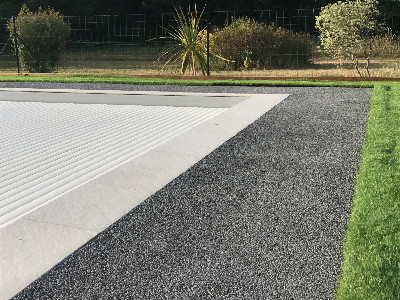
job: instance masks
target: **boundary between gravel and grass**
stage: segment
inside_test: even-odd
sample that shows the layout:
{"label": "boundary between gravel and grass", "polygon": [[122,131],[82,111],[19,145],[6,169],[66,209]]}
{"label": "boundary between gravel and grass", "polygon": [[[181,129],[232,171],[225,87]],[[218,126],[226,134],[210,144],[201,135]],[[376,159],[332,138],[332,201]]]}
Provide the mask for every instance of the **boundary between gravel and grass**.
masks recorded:
{"label": "boundary between gravel and grass", "polygon": [[360,82],[309,80],[296,79],[292,80],[210,80],[172,79],[106,76],[48,76],[44,75],[12,76],[0,76],[0,81],[26,82],[105,83],[147,85],[176,85],[225,86],[229,85],[252,86],[292,86],[347,87],[374,88],[366,134],[366,139],[361,158],[361,162],[355,189],[354,203],[348,226],[348,230],[344,248],[344,260],[341,274],[337,289],[336,299],[400,299],[400,122],[400,82],[374,82],[368,81]]}
{"label": "boundary between gravel and grass", "polygon": [[400,84],[376,84],[373,93],[366,135],[366,140],[363,148],[360,167],[356,183],[352,212],[348,225],[348,230],[344,250],[344,261],[342,265],[342,273],[337,290],[336,299],[375,299],[400,299]]}

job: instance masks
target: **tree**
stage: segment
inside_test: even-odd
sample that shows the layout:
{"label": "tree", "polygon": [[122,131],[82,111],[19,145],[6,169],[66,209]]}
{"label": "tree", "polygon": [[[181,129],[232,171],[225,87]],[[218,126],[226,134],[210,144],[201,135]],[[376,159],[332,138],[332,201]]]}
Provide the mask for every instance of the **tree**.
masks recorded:
{"label": "tree", "polygon": [[373,0],[347,0],[345,1],[339,1],[334,4],[329,4],[322,8],[320,15],[316,17],[316,28],[320,34],[319,38],[324,52],[331,57],[339,59],[341,66],[344,60],[351,60],[355,65],[359,74],[358,65],[358,59],[356,56],[357,51],[363,46],[365,39],[379,29],[379,25],[377,19],[379,12],[377,6],[379,1]]}

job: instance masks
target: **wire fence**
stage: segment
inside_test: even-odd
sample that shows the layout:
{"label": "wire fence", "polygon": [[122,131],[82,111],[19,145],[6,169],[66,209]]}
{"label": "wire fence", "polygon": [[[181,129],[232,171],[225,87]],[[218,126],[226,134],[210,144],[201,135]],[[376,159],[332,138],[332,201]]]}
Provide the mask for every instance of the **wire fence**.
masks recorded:
{"label": "wire fence", "polygon": [[[66,47],[66,52],[63,58],[63,66],[58,72],[75,73],[95,73],[126,74],[163,72],[179,74],[179,63],[162,70],[165,61],[157,59],[160,55],[170,44],[159,37],[167,37],[167,31],[175,22],[173,13],[163,13],[155,16],[142,14],[115,15],[73,16],[64,16],[65,21],[70,27],[70,34]],[[235,11],[215,11],[209,12],[209,20],[212,28],[222,28],[238,18],[245,17],[267,24],[271,24],[285,28],[291,32],[303,32],[309,34],[313,44],[311,56],[312,65],[306,67],[302,62],[303,54],[298,51],[291,49],[287,52],[283,52],[271,59],[284,61],[289,59],[294,61],[289,68],[249,68],[254,70],[247,70],[245,63],[241,68],[230,68],[224,70],[219,66],[212,65],[213,74],[223,72],[233,74],[246,70],[246,74],[280,76],[301,76],[354,75],[354,66],[338,68],[338,63],[323,56],[319,50],[315,25],[315,18],[321,10],[317,9],[300,9],[287,11],[263,10],[239,12]],[[10,45],[5,47],[10,35],[7,29],[8,18],[0,18],[0,72],[16,72],[16,64],[13,49]],[[400,76],[400,52],[395,48],[390,56],[375,59],[369,66],[374,76]],[[393,16],[385,22],[397,29],[400,18]],[[206,26],[206,14],[203,14],[202,26]],[[360,69],[365,62],[360,61]]]}
{"label": "wire fence", "polygon": [[[169,28],[174,22],[174,13],[161,13],[156,16],[141,14],[115,15],[75,16],[65,16],[64,18],[71,28],[71,33],[70,42],[78,44],[92,43],[99,44],[122,43],[135,43],[139,41],[162,36],[166,36],[166,28]],[[240,12],[234,11],[212,11],[209,16],[211,24],[218,27],[224,26],[233,20],[242,17],[247,17],[263,23],[270,24],[286,28],[292,31],[300,31],[310,33],[314,33],[315,16],[319,13],[320,9],[297,9],[299,10],[287,11],[261,10]],[[4,42],[8,35],[6,27],[7,18],[0,18],[0,44]]]}

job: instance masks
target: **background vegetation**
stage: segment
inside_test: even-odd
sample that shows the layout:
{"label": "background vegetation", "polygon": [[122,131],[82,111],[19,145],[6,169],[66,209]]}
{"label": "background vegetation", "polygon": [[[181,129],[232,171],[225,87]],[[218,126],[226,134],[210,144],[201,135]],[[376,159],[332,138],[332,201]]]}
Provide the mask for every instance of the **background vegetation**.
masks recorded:
{"label": "background vegetation", "polygon": [[[212,23],[211,52],[216,52],[236,63],[228,63],[218,59],[211,59],[211,71],[213,75],[305,77],[332,76],[359,76],[351,64],[345,64],[340,67],[338,61],[322,53],[315,27],[315,16],[320,10],[301,10],[301,8],[315,8],[335,1],[265,1],[261,0],[220,2],[211,0],[207,2],[212,21],[219,20]],[[102,0],[96,1],[26,0],[32,11],[36,11],[39,6],[52,5],[64,15],[72,14],[81,15],[64,19],[71,27],[64,64],[58,71],[63,73],[128,75],[143,74],[180,74],[183,65],[178,61],[162,68],[169,56],[164,56],[165,60],[157,61],[157,57],[171,45],[153,40],[166,32],[161,29],[161,14],[156,21],[150,19],[158,13],[164,12],[164,29],[173,24],[173,16],[166,14],[174,11],[170,1],[125,1],[120,5],[118,0],[111,5]],[[384,18],[387,22],[382,25],[391,28],[363,37],[358,46],[353,49],[361,70],[366,64],[366,58],[370,57],[369,70],[371,76],[400,77],[400,46],[397,27],[400,23],[400,10],[396,13],[400,0],[383,0],[378,2],[379,14],[376,21],[381,25]],[[15,72],[15,60],[9,46],[0,56],[0,71],[5,72]],[[206,39],[205,28],[206,12],[199,25],[200,46],[204,48]],[[185,15],[189,4],[197,3],[199,7],[203,7],[203,2],[178,0],[173,2],[178,9],[180,2]],[[236,14],[232,11],[220,14],[214,9],[237,9]],[[0,51],[8,37],[1,32]],[[73,11],[73,7],[81,7],[82,4],[92,8]],[[122,13],[118,16],[103,16],[111,12]],[[145,15],[126,15],[139,12],[150,13]],[[4,14],[11,9],[3,7],[0,14]],[[268,16],[268,9],[279,9],[271,12],[272,18]],[[15,0],[10,6],[18,4],[20,0]],[[4,5],[9,0],[2,0],[0,6]],[[247,16],[247,25],[243,20],[242,16]],[[0,19],[0,26],[4,27],[4,20]],[[256,13],[254,9],[264,9]],[[253,16],[258,21],[250,21]],[[310,36],[300,32],[309,32]],[[102,16],[89,15],[97,13]],[[272,43],[265,42],[271,38]],[[389,22],[389,16],[394,16]],[[274,28],[270,22],[274,22]]]}
{"label": "background vegetation", "polygon": [[379,14],[377,7],[378,2],[375,0],[355,0],[347,1],[339,1],[334,4],[330,4],[322,8],[320,15],[316,17],[316,27],[319,32],[319,36],[322,48],[327,55],[342,61],[347,59],[352,60],[359,59],[356,55],[357,50],[363,47],[366,41],[376,33],[379,29],[377,18]]}
{"label": "background vegetation", "polygon": [[[32,13],[27,6],[23,5],[16,19],[16,32],[21,39],[17,39],[18,44],[19,56],[22,68],[30,72],[49,72],[57,70],[60,64],[62,55],[65,48],[66,40],[69,34],[69,27],[64,21],[62,15],[52,9],[39,9],[37,13]],[[8,25],[10,35],[13,35],[13,20],[10,19]]]}
{"label": "background vegetation", "polygon": [[298,33],[292,33],[288,30],[270,25],[262,24],[247,18],[240,18],[235,20],[229,25],[217,31],[213,34],[213,41],[214,51],[223,57],[233,61],[233,63],[225,63],[223,67],[228,69],[230,65],[236,70],[245,69],[295,68],[309,66],[312,62],[313,44],[309,35]]}

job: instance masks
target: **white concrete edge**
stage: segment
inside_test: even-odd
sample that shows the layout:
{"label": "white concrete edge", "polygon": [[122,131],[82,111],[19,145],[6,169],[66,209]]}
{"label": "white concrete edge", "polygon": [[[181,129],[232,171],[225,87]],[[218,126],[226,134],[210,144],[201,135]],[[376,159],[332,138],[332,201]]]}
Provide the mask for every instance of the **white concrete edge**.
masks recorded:
{"label": "white concrete edge", "polygon": [[85,94],[100,94],[123,95],[143,95],[166,96],[188,96],[223,97],[248,97],[254,94],[245,94],[223,93],[206,93],[184,92],[172,92],[150,91],[134,91],[112,90],[95,90],[73,89],[45,89],[23,88],[0,88],[0,91],[13,92],[24,92],[47,93],[62,93]]}
{"label": "white concrete edge", "polygon": [[236,105],[217,116],[204,122],[149,151],[143,155],[81,186],[5,227],[0,229],[0,299],[8,299],[20,291],[49,270],[63,259],[127,213],[214,150],[290,95],[256,95]]}

